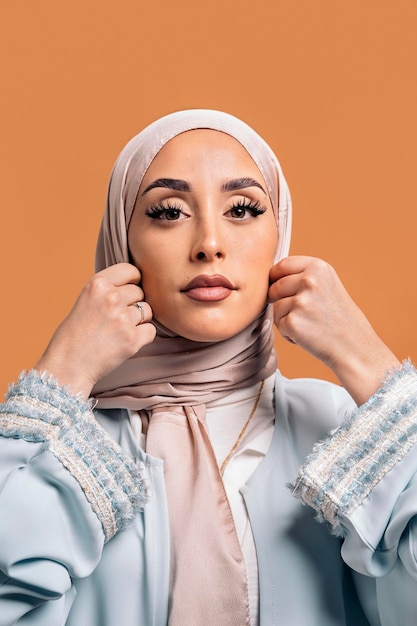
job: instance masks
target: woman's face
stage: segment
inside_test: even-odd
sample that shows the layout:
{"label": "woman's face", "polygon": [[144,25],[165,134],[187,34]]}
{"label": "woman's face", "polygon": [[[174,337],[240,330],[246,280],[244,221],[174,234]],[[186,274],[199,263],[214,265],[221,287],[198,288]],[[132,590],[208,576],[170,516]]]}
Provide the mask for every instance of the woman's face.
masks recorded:
{"label": "woman's face", "polygon": [[276,221],[263,178],[258,168],[241,144],[228,135],[217,131],[203,129],[184,132],[165,144],[151,164],[142,181],[128,232],[129,249],[134,263],[141,272],[143,290],[157,320],[176,334],[195,341],[206,342],[220,341],[231,337],[247,327],[260,313],[265,306],[268,287],[269,271],[273,263],[278,240]]}

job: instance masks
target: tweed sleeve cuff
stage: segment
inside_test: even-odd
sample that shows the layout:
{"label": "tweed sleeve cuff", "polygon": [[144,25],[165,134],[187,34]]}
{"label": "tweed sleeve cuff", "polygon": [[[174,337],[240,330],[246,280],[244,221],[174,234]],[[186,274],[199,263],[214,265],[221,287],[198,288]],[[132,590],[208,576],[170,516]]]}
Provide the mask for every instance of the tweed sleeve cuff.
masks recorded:
{"label": "tweed sleeve cuff", "polygon": [[363,405],[353,412],[337,430],[325,441],[317,444],[299,472],[293,487],[294,494],[317,511],[319,521],[328,520],[336,534],[344,535],[341,519],[349,517],[390,470],[402,459],[417,442],[417,372],[410,362],[406,361],[401,368],[388,376],[383,386]]}
{"label": "tweed sleeve cuff", "polygon": [[17,383],[10,386],[5,403],[0,405],[0,435],[4,437],[19,438],[31,442],[42,443],[62,464],[78,482],[92,508],[102,525],[106,541],[128,525],[136,512],[142,509],[148,499],[147,486],[137,466],[99,424],[94,417],[91,404],[70,393],[68,389],[60,386],[50,375],[33,370],[21,374]]}

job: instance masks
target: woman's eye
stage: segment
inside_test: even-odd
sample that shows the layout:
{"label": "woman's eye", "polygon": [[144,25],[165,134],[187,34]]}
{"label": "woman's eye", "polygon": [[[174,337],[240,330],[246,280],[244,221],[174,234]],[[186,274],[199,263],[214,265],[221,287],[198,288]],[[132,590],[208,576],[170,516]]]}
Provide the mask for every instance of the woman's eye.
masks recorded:
{"label": "woman's eye", "polygon": [[169,221],[175,221],[186,218],[186,216],[180,207],[174,206],[165,206],[161,204],[152,206],[144,212],[149,218]]}
{"label": "woman's eye", "polygon": [[179,209],[173,208],[169,208],[171,209],[166,209],[165,214],[165,218],[168,220],[176,220],[180,218],[181,212]]}
{"label": "woman's eye", "polygon": [[255,217],[262,214],[266,211],[266,207],[261,206],[259,201],[254,202],[249,200],[240,200],[233,205],[229,210],[227,214],[231,217],[235,219],[242,220],[248,219],[250,216]]}
{"label": "woman's eye", "polygon": [[236,218],[240,218],[240,219],[245,217],[247,210],[248,209],[238,206],[234,207],[230,210],[230,212],[231,216]]}

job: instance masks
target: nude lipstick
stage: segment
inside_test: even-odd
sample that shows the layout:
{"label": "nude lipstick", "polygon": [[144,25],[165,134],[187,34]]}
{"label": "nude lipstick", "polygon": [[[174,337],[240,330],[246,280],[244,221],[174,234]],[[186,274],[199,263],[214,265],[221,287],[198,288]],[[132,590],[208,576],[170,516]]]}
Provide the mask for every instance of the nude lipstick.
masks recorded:
{"label": "nude lipstick", "polygon": [[194,300],[204,302],[215,302],[224,300],[236,289],[228,279],[221,275],[201,275],[192,279],[181,291]]}

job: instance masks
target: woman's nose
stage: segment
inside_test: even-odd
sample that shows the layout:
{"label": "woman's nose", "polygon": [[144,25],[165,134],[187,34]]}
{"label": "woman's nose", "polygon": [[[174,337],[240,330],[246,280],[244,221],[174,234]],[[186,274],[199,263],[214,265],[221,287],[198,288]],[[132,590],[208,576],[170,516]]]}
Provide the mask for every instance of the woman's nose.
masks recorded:
{"label": "woman's nose", "polygon": [[212,260],[215,258],[221,258],[223,254],[219,251],[214,252],[214,254],[212,254],[208,251],[207,251],[202,250],[197,253],[197,259],[200,260]]}
{"label": "woman's nose", "polygon": [[192,256],[193,260],[204,261],[212,261],[216,259],[222,259],[225,255],[225,248],[222,235],[219,227],[212,223],[204,224],[200,223],[196,225],[196,231],[194,241],[192,248]]}

